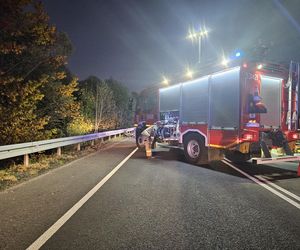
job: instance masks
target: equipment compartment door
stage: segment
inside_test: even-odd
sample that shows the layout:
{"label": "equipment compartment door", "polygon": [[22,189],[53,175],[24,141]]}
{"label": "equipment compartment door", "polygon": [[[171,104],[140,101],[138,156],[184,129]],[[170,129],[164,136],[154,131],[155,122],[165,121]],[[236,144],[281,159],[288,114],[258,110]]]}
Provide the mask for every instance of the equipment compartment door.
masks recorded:
{"label": "equipment compartment door", "polygon": [[210,87],[210,93],[209,100],[210,104],[209,123],[210,128],[215,129],[238,129],[240,122],[240,66],[232,69],[214,74],[211,76]]}
{"label": "equipment compartment door", "polygon": [[267,128],[271,127],[276,128],[280,127],[281,115],[281,95],[282,79],[278,78],[271,77],[265,76],[261,76],[261,91],[260,96],[262,97],[262,101],[265,105],[267,109],[267,113],[261,114],[260,115],[260,124]]}
{"label": "equipment compartment door", "polygon": [[159,110],[160,112],[179,111],[180,109],[180,98],[181,88],[181,84],[177,84],[169,87],[164,88],[159,90]]}

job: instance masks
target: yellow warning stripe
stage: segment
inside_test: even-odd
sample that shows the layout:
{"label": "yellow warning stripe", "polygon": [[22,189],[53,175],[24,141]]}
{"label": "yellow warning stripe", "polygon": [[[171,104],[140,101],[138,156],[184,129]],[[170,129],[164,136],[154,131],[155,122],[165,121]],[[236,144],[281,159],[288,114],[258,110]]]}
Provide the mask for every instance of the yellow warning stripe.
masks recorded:
{"label": "yellow warning stripe", "polygon": [[234,142],[229,144],[225,146],[222,146],[214,144],[209,144],[207,145],[213,147],[217,148],[221,148],[225,149],[233,146],[238,144],[238,141],[236,141]]}

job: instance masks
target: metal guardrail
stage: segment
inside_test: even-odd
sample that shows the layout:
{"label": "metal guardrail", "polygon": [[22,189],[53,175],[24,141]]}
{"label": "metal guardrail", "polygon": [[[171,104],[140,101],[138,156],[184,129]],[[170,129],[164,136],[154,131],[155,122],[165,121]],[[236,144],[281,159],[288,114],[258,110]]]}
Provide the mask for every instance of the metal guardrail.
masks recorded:
{"label": "metal guardrail", "polygon": [[80,145],[80,143],[108,137],[126,133],[133,132],[136,128],[129,128],[123,129],[116,130],[97,133],[84,135],[80,136],[76,136],[46,140],[32,142],[0,146],[0,160],[14,157],[19,156],[23,156],[23,155],[27,157],[27,159],[24,158],[24,164],[28,166],[28,160],[29,160],[28,156],[29,154],[57,148],[60,152],[61,147],[76,144]]}

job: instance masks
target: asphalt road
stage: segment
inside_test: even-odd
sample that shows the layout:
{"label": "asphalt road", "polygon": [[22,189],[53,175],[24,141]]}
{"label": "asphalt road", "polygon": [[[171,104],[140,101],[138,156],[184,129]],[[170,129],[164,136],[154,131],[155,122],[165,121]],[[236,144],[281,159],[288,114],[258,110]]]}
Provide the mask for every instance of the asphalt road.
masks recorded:
{"label": "asphalt road", "polygon": [[[87,201],[43,244],[42,249],[300,249],[300,209],[286,200],[251,180],[241,173],[229,166],[227,162],[217,162],[201,167],[185,163],[178,154],[167,152],[156,153],[152,159],[145,159],[144,152],[136,152]],[[25,183],[7,191],[0,193],[0,249],[25,249],[44,233],[75,204],[110,172],[128,155],[134,150],[135,146],[132,140],[125,140],[109,149],[102,151]],[[300,206],[300,201],[296,200],[300,193],[300,179],[296,175],[297,163],[281,163],[274,166],[254,166],[250,164],[235,167],[257,180],[260,176],[271,182],[263,184],[275,190]],[[279,191],[278,186],[297,196],[293,197],[283,191]],[[277,184],[277,189],[270,184]]]}

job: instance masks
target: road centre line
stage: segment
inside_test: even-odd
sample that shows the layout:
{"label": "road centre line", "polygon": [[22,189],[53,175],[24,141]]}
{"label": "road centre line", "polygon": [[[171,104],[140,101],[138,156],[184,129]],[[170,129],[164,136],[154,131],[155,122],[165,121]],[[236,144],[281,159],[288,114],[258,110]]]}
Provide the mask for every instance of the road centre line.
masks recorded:
{"label": "road centre line", "polygon": [[65,223],[87,202],[112,176],[121,168],[138,149],[139,148],[136,148],[124,159],[108,174],[82,198],[71,208],[59,219],[46,231],[36,240],[26,249],[28,250],[34,250],[38,249],[44,245]]}
{"label": "road centre line", "polygon": [[261,181],[241,170],[230,163],[224,160],[221,161],[227,165],[240,173],[257,184],[263,187],[279,197],[288,202],[292,205],[299,209],[300,209],[300,204],[287,197],[273,188],[269,186]]}
{"label": "road centre line", "polygon": [[288,195],[296,200],[300,201],[300,197],[281,187],[271,182],[259,175],[255,175],[256,178],[260,179],[260,180],[265,182],[269,185],[270,185],[284,193]]}

